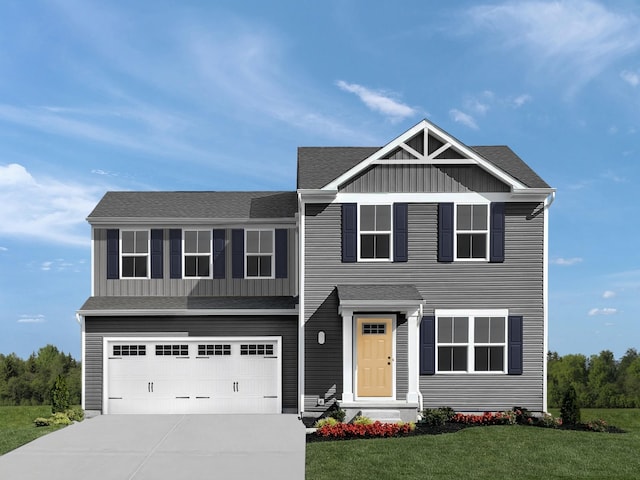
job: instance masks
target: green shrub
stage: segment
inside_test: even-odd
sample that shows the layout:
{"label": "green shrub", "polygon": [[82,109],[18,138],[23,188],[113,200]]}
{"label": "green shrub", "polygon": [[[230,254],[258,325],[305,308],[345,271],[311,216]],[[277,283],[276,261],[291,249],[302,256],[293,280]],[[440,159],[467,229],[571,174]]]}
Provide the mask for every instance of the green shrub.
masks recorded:
{"label": "green shrub", "polygon": [[374,423],[372,419],[368,417],[358,415],[353,419],[352,423],[358,425],[370,425]]}
{"label": "green shrub", "polygon": [[560,410],[560,414],[563,424],[568,425],[578,425],[580,422],[580,410],[578,404],[576,392],[574,386],[570,385],[564,394]]}
{"label": "green shrub", "polygon": [[69,409],[70,405],[70,396],[68,388],[64,376],[58,375],[55,381],[53,388],[51,392],[52,408],[52,413],[64,412]]}
{"label": "green shrub", "polygon": [[341,423],[344,422],[345,416],[346,416],[346,412],[340,408],[334,403],[332,407],[327,411],[327,417],[333,418],[339,422]]}
{"label": "green shrub", "polygon": [[34,423],[37,428],[38,427],[50,426],[51,424],[51,418],[47,418],[39,417],[34,420]]}
{"label": "green shrub", "polygon": [[84,418],[84,411],[79,407],[72,407],[65,412],[70,420],[73,421],[79,422],[83,420]]}
{"label": "green shrub", "polygon": [[314,427],[315,428],[321,428],[328,425],[328,426],[332,426],[336,425],[342,422],[340,422],[336,419],[332,417],[325,417],[315,422]]}
{"label": "green shrub", "polygon": [[57,412],[50,417],[52,426],[53,425],[68,425],[72,424],[72,422],[69,418],[66,413],[62,412]]}
{"label": "green shrub", "polygon": [[455,415],[455,411],[449,407],[441,407],[434,409],[427,409],[423,410],[421,419],[419,423],[430,426],[440,426],[451,420]]}

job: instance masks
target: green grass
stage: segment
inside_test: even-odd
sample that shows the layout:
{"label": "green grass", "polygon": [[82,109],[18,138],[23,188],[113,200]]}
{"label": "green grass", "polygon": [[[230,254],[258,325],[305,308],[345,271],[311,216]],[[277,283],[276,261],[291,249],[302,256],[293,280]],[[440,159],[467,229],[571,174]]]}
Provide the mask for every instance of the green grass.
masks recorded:
{"label": "green grass", "polygon": [[19,407],[9,406],[0,406],[0,455],[4,454],[39,437],[61,428],[60,426],[38,427],[34,425],[33,420],[38,417],[49,417],[51,414],[51,406],[23,406]]}
{"label": "green grass", "polygon": [[627,431],[623,434],[614,434],[547,429],[522,426],[498,426],[469,428],[453,434],[399,438],[322,442],[306,444],[306,480],[368,479],[489,478],[493,479],[510,478],[637,478],[640,469],[640,409],[611,410],[607,409],[582,409],[582,421],[600,418]]}

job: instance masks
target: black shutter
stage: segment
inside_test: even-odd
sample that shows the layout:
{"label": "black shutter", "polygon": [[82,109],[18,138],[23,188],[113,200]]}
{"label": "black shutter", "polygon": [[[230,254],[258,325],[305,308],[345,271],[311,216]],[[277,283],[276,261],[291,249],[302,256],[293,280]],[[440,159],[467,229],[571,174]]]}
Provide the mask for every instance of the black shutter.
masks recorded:
{"label": "black shutter", "polygon": [[523,372],[523,316],[508,316],[508,375],[521,375]]}
{"label": "black shutter", "polygon": [[393,207],[394,211],[393,215],[394,219],[393,239],[394,249],[394,253],[393,262],[408,262],[408,203],[395,203]]}
{"label": "black shutter", "polygon": [[434,375],[435,373],[436,350],[435,339],[435,316],[423,316],[420,327],[420,375]]}
{"label": "black shutter", "polygon": [[349,203],[347,204],[342,204],[342,263],[353,263],[357,261],[357,237],[358,233],[357,228],[357,203]]}
{"label": "black shutter", "polygon": [[182,277],[182,229],[170,229],[170,278],[174,279],[178,279]]}
{"label": "black shutter", "polygon": [[288,229],[275,229],[275,278],[287,278],[287,243]]}
{"label": "black shutter", "polygon": [[119,229],[107,229],[106,233],[107,235],[107,279],[119,279]]}
{"label": "black shutter", "polygon": [[151,229],[151,278],[158,279],[163,278],[163,237],[164,231],[161,229]]}
{"label": "black shutter", "polygon": [[501,202],[496,203],[492,203],[490,213],[490,262],[494,262],[499,263],[504,261],[505,233],[505,204]]}
{"label": "black shutter", "polygon": [[232,278],[244,278],[244,229],[232,229]]}
{"label": "black shutter", "polygon": [[222,229],[213,229],[213,279],[225,279],[225,254],[226,230]]}
{"label": "black shutter", "polygon": [[453,262],[454,226],[454,203],[440,203],[438,207],[438,262]]}

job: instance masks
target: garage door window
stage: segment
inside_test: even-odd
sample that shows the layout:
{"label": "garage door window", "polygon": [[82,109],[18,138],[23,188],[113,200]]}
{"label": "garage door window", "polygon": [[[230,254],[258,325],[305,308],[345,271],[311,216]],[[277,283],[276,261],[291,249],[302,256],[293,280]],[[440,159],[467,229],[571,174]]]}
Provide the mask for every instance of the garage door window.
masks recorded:
{"label": "garage door window", "polygon": [[113,356],[142,356],[146,355],[146,345],[113,345]]}
{"label": "garage door window", "polygon": [[206,344],[204,345],[198,345],[198,356],[226,356],[231,355],[231,344]]}
{"label": "garage door window", "polygon": [[240,351],[241,355],[274,355],[274,346],[271,344],[241,344],[241,348]]}
{"label": "garage door window", "polygon": [[188,349],[188,345],[156,345],[156,356],[188,356],[189,354]]}

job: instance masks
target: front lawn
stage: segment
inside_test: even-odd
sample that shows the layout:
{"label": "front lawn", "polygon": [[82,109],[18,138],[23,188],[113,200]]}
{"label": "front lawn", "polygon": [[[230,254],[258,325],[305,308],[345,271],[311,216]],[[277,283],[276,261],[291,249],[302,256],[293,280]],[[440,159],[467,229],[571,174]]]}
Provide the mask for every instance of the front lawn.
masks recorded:
{"label": "front lawn", "polygon": [[548,429],[515,425],[467,428],[457,433],[396,438],[307,443],[306,458],[306,480],[337,479],[369,479],[482,478],[552,478],[556,477],[593,478],[637,478],[640,463],[640,409],[611,410],[603,409],[582,409],[582,421],[601,418],[611,424],[624,429],[627,433],[617,434]]}
{"label": "front lawn", "polygon": [[34,425],[33,420],[38,417],[49,417],[51,414],[51,405],[44,406],[0,406],[0,455],[4,454],[41,436],[61,428],[60,426],[38,427]]}

